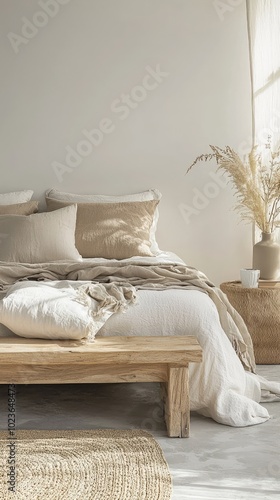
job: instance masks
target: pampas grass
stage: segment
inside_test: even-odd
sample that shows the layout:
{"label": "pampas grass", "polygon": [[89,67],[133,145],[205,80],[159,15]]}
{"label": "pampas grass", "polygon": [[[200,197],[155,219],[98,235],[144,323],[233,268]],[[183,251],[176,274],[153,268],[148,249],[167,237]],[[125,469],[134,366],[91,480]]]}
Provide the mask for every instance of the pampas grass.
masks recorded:
{"label": "pampas grass", "polygon": [[[215,160],[218,168],[228,174],[232,182],[235,193],[237,197],[237,202],[235,209],[239,212],[241,219],[250,222],[255,222],[261,231],[267,233],[273,232],[276,227],[280,225],[280,148],[272,152],[270,136],[266,145],[267,155],[261,154],[258,150],[258,146],[254,146],[243,162],[239,156],[231,147],[227,146],[224,149],[216,146],[210,145],[212,152],[200,155],[194,161],[188,169],[187,173],[199,162],[204,162]],[[264,156],[268,156],[268,159],[264,160]]]}

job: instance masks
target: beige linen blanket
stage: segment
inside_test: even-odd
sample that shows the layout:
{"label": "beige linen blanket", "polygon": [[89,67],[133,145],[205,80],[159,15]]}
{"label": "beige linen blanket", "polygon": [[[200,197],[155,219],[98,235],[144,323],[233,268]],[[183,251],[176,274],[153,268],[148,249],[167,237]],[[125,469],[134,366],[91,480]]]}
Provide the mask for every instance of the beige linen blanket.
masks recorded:
{"label": "beige linen blanket", "polygon": [[194,268],[181,264],[160,264],[126,263],[119,261],[106,262],[97,264],[90,260],[81,262],[56,262],[45,264],[24,264],[0,262],[0,298],[4,297],[10,285],[23,280],[88,280],[99,283],[113,283],[117,286],[132,286],[138,289],[146,289],[163,290],[169,288],[195,289],[208,294],[215,304],[217,309],[222,327],[231,342],[245,369],[255,373],[255,362],[252,341],[244,321],[231,305],[223,292],[212,284],[203,273]]}

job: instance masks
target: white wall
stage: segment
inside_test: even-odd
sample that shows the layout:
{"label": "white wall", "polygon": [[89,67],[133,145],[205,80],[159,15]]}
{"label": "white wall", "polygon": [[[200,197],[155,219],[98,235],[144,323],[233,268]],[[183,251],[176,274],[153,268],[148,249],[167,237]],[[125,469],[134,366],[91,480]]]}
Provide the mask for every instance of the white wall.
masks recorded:
{"label": "white wall", "polygon": [[[41,9],[39,0],[1,0],[1,164],[1,192],[33,187],[36,198],[43,199],[44,190],[51,187],[82,193],[124,194],[156,187],[163,193],[157,239],[161,248],[175,251],[189,264],[202,270],[217,284],[225,280],[238,278],[240,267],[251,267],[251,229],[239,221],[237,214],[231,210],[235,200],[230,186],[209,188],[210,172],[215,172],[215,165],[200,164],[186,176],[186,169],[197,155],[207,151],[209,144],[239,148],[242,143],[250,144],[250,89],[245,2],[224,0],[227,10],[218,13],[213,0],[41,0],[41,5],[48,4],[54,17],[37,15]],[[65,165],[66,147],[76,148],[84,137],[82,131],[97,128],[104,118],[110,118],[112,132],[105,135],[76,168],[72,168],[59,180],[51,164],[56,161]],[[154,69],[158,66],[167,74],[146,96],[134,86],[141,85],[149,67]],[[112,107],[113,101],[128,93],[144,98],[122,121],[123,114]],[[214,198],[203,198],[204,208],[187,218],[186,214],[194,202],[195,189],[213,194]],[[23,17],[31,21],[34,15],[34,22],[47,24],[36,31],[25,31]],[[152,78],[144,82],[152,85]]]}

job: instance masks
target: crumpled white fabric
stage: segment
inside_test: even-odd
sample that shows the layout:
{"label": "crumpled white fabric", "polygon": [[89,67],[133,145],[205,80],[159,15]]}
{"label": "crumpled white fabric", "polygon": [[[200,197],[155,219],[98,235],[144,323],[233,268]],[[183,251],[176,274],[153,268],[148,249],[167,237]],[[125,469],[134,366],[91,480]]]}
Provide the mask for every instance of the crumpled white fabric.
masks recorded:
{"label": "crumpled white fabric", "polygon": [[[255,374],[245,370],[234,349],[230,340],[223,330],[215,304],[207,294],[194,290],[175,289],[158,291],[140,289],[137,293],[138,303],[132,307],[128,307],[126,314],[115,314],[109,318],[99,331],[97,336],[113,336],[117,335],[138,336],[195,335],[203,349],[203,363],[190,363],[189,367],[190,381],[190,403],[191,409],[220,423],[236,427],[241,427],[263,423],[270,418],[269,411],[259,402],[278,399],[275,394],[280,393],[280,383],[269,381]],[[268,394],[271,399],[264,399]]]}
{"label": "crumpled white fabric", "polygon": [[89,342],[93,341],[97,332],[105,322],[114,312],[124,310],[128,303],[135,301],[136,295],[133,286],[122,287],[111,284],[88,283],[82,282],[71,283],[65,281],[38,282],[26,281],[17,283],[10,288],[4,299],[0,303],[0,322],[17,335],[28,338],[80,340],[85,339]]}

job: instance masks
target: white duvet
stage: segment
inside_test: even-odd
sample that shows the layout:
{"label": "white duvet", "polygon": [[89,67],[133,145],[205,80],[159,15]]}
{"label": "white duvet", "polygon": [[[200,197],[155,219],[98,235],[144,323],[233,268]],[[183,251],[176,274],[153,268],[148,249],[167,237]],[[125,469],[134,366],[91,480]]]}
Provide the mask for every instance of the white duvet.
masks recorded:
{"label": "white duvet", "polygon": [[[196,335],[203,349],[203,360],[202,364],[190,363],[190,392],[191,410],[195,410],[204,415],[212,418],[217,422],[233,426],[244,426],[258,424],[269,419],[268,411],[259,404],[261,400],[262,379],[252,373],[245,371],[230,342],[221,327],[216,307],[208,296],[198,291],[190,290],[164,290],[159,292],[150,290],[141,291],[137,292],[138,304],[129,307],[125,314],[117,314],[110,317],[97,335],[103,336],[126,335],[142,336],[147,335]],[[280,384],[271,385],[271,390],[280,393]]]}
{"label": "white duvet", "polygon": [[[190,364],[190,393],[191,409],[211,418],[220,423],[232,426],[245,426],[257,424],[264,422],[270,418],[267,410],[260,403],[265,394],[268,399],[277,399],[280,394],[280,383],[272,383],[244,370],[242,365],[231,343],[221,326],[216,306],[207,294],[195,290],[172,289],[163,291],[151,290],[137,290],[137,303],[129,305],[126,313],[118,312],[110,316],[97,334],[101,336],[128,335],[140,336],[147,335],[196,335],[203,349],[203,362],[198,364]],[[165,261],[181,261],[170,254],[162,254],[161,258]],[[0,324],[0,336],[14,335]],[[75,288],[80,283],[75,282]]]}

